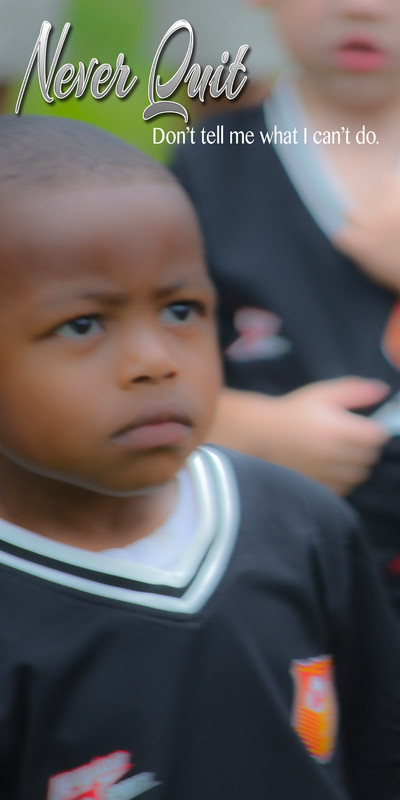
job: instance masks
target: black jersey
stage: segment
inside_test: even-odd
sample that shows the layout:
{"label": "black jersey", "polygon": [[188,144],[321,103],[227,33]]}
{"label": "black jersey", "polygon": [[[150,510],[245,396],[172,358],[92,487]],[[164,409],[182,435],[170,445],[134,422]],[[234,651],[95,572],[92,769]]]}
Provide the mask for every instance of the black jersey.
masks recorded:
{"label": "black jersey", "polygon": [[[389,383],[395,393],[400,387],[399,361],[390,357],[390,341],[397,333],[399,310],[394,295],[368,278],[355,264],[336,250],[317,224],[299,197],[272,145],[263,144],[258,132],[266,130],[263,108],[257,107],[210,120],[208,127],[224,126],[224,145],[197,144],[179,148],[174,169],[193,201],[200,217],[210,270],[219,292],[219,318],[227,382],[232,387],[278,395],[315,381],[351,375],[380,379]],[[363,517],[394,602],[400,614],[400,437],[394,437],[385,449],[383,457],[369,481],[350,498]],[[230,131],[255,131],[254,144],[229,144]]]}
{"label": "black jersey", "polygon": [[194,454],[189,461],[201,512],[198,529],[180,571],[163,573],[68,547],[2,522],[0,532],[0,600],[2,608],[0,642],[0,797],[5,800],[126,800],[144,796],[152,800],[339,800],[400,800],[400,687],[397,630],[370,565],[351,512],[325,490],[288,471],[242,456],[205,449]]}

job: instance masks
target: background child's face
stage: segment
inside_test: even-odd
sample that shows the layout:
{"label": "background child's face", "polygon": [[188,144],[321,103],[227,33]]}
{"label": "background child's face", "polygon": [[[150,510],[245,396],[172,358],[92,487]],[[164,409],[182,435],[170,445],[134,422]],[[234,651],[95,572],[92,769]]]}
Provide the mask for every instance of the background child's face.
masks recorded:
{"label": "background child's face", "polygon": [[253,0],[256,4],[271,8],[274,12],[282,37],[296,61],[304,67],[307,76],[324,92],[328,92],[333,99],[353,105],[383,102],[392,96],[400,94],[400,3],[396,0]]}
{"label": "background child's face", "polygon": [[180,189],[169,183],[142,183],[134,186],[45,195],[13,212],[1,234],[3,267],[0,277],[0,335],[5,346],[0,352],[0,450],[28,470],[108,494],[125,494],[169,481],[192,449],[204,440],[212,418],[221,378],[214,326],[214,292],[205,271],[199,233],[191,207]]}

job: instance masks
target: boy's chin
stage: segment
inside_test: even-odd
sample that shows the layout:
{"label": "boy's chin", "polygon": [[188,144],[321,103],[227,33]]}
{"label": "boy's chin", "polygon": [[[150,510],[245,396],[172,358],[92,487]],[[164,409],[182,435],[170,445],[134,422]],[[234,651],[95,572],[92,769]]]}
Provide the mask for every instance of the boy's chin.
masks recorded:
{"label": "boy's chin", "polygon": [[114,478],[111,482],[107,477],[103,480],[99,479],[92,480],[83,478],[69,479],[67,478],[64,482],[70,485],[71,490],[75,487],[79,491],[85,491],[100,496],[114,498],[132,498],[151,494],[163,487],[174,481],[177,473],[183,466],[185,459],[177,461],[173,460],[173,462],[164,466],[164,468],[152,471],[144,471],[138,476],[119,478]]}
{"label": "boy's chin", "polygon": [[329,97],[337,106],[348,109],[353,112],[365,112],[376,109],[379,105],[383,105],[388,102],[395,96],[400,94],[399,88],[400,83],[395,87],[389,84],[382,75],[369,73],[345,73],[332,76],[325,88],[325,97]]}
{"label": "boy's chin", "polygon": [[155,493],[162,488],[174,481],[176,473],[171,476],[153,484],[148,483],[143,485],[132,487],[123,487],[123,488],[103,486],[85,485],[80,485],[79,488],[98,496],[106,498],[126,499],[144,496],[148,496]]}
{"label": "boy's chin", "polygon": [[192,448],[168,448],[157,452],[150,452],[137,459],[135,463],[119,463],[99,464],[96,470],[87,465],[87,469],[82,465],[72,465],[68,468],[61,469],[54,463],[41,464],[7,453],[5,461],[8,465],[8,474],[12,473],[25,493],[34,490],[36,496],[52,497],[55,502],[84,503],[86,495],[89,503],[97,497],[112,498],[129,498],[151,494],[173,481],[176,475],[184,464]]}

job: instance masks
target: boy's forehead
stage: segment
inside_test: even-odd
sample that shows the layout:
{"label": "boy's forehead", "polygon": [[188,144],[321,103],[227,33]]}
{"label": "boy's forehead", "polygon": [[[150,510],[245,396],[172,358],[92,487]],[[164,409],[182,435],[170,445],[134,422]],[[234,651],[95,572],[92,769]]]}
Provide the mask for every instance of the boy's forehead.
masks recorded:
{"label": "boy's forehead", "polygon": [[50,243],[65,235],[78,242],[101,230],[110,235],[116,234],[129,224],[133,225],[137,222],[156,216],[173,226],[182,216],[189,217],[193,215],[189,202],[180,188],[173,181],[164,183],[158,182],[140,182],[129,185],[93,187],[62,190],[29,191],[23,198],[18,198],[0,206],[0,225],[3,233],[10,241],[25,241],[34,239]]}
{"label": "boy's forehead", "polygon": [[44,268],[44,264],[54,259],[54,269],[62,273],[83,270],[98,257],[100,263],[105,252],[112,252],[117,260],[121,253],[128,254],[134,267],[136,259],[142,263],[148,257],[167,259],[169,250],[179,254],[180,248],[198,250],[201,258],[201,241],[196,218],[184,192],[172,180],[163,182],[138,182],[132,185],[109,186],[63,191],[46,191],[26,196],[0,208],[0,287],[5,279],[14,283],[16,265],[21,280]]}

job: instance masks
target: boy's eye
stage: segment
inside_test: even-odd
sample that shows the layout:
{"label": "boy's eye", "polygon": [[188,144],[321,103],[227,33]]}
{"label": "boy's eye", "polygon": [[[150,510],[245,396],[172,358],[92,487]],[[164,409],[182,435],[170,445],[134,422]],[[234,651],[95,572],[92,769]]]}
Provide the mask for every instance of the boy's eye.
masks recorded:
{"label": "boy's eye", "polygon": [[179,302],[173,303],[164,308],[162,312],[162,322],[169,324],[180,324],[191,321],[193,317],[201,315],[202,308],[198,302],[192,302],[187,301],[183,302]]}
{"label": "boy's eye", "polygon": [[63,324],[56,329],[55,333],[59,336],[67,338],[88,338],[97,335],[102,330],[100,322],[96,317],[90,316],[81,316],[83,317],[78,317]]}

